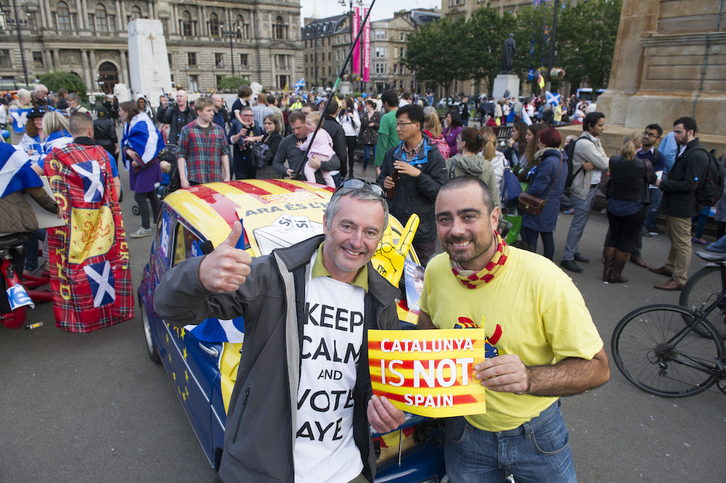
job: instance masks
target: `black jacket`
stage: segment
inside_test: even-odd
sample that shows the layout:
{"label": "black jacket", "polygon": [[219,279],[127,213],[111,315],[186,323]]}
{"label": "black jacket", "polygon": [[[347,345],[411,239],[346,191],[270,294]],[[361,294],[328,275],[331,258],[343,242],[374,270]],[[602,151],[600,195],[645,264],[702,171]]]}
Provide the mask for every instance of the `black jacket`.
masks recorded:
{"label": "black jacket", "polygon": [[645,161],[636,157],[632,161],[628,161],[621,155],[610,158],[609,164],[610,170],[610,184],[608,197],[620,201],[650,203],[648,186],[656,181],[657,177],[654,170],[646,165]]}
{"label": "black jacket", "polygon": [[115,155],[116,151],[115,145],[118,141],[114,120],[107,118],[100,118],[93,121],[94,129],[94,139],[95,143]]}
{"label": "black jacket", "polygon": [[[421,170],[421,174],[417,177],[401,174],[395,184],[395,191],[392,198],[388,198],[390,214],[395,216],[404,226],[413,212],[419,216],[420,222],[414,238],[418,243],[435,239],[437,235],[434,212],[435,208],[434,204],[439,191],[448,178],[446,163],[438,148],[427,140],[412,164]],[[377,184],[382,185],[387,176],[391,176],[394,170],[392,165],[396,161],[405,161],[402,148],[404,141],[390,150],[385,154]]]}
{"label": "black jacket", "polygon": [[689,218],[697,215],[705,208],[696,202],[695,192],[705,178],[706,172],[709,165],[709,156],[697,138],[687,144],[684,151],[676,160],[668,175],[668,179],[661,181],[660,188],[663,192],[660,208],[660,213],[669,216],[684,218]]}
{"label": "black jacket", "polygon": [[165,109],[160,106],[157,111],[156,116],[156,120],[163,124],[169,124],[170,126],[168,137],[168,144],[178,144],[178,139],[181,132],[182,128],[196,119],[195,113],[187,103],[186,111],[180,111],[177,103],[169,106]]}
{"label": "black jacket", "polygon": [[333,149],[340,162],[340,175],[344,177],[347,172],[346,168],[347,164],[347,144],[344,129],[333,116],[325,115],[322,127],[330,136],[333,141]]}
{"label": "black jacket", "polygon": [[[225,440],[219,475],[224,482],[271,482],[290,483],[294,480],[293,445],[295,438],[294,421],[300,372],[305,304],[305,287],[310,258],[325,237],[318,236],[252,260],[251,273],[235,293],[211,294],[199,284],[198,271],[202,257],[190,258],[169,271],[157,288],[154,299],[155,310],[167,322],[179,327],[213,317],[229,319],[242,315],[245,320],[245,340],[240,360],[236,382],[230,400],[226,423]],[[353,423],[354,441],[360,452],[366,478],[371,483],[375,475],[376,459],[366,412],[372,391],[368,365],[367,337],[365,333],[353,395],[355,404]],[[399,292],[368,263],[369,290],[365,296],[365,327],[369,329],[398,330],[399,326],[395,300]]]}

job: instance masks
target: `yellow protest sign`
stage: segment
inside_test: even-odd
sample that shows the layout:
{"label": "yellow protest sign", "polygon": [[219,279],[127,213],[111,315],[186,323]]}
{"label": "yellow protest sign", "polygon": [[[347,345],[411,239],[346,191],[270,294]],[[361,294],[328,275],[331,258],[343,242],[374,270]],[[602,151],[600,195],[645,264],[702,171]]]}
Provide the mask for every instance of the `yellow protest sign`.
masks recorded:
{"label": "yellow protest sign", "polygon": [[376,395],[386,397],[401,410],[428,417],[450,417],[485,413],[485,389],[474,376],[473,365],[485,359],[485,329],[469,329],[402,331],[389,331],[369,330],[368,335],[369,364],[373,390]]}

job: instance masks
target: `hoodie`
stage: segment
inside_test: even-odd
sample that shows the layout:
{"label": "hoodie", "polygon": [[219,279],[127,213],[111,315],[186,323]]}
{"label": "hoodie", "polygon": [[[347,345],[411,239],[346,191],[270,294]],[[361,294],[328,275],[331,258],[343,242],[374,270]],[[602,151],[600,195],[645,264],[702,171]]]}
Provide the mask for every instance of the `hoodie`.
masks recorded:
{"label": "hoodie", "polygon": [[498,183],[494,167],[491,164],[497,160],[496,156],[491,163],[487,161],[480,155],[474,155],[464,156],[461,154],[458,154],[446,160],[447,171],[450,178],[468,175],[479,178],[486,183],[490,190],[493,198],[498,205],[499,195]]}

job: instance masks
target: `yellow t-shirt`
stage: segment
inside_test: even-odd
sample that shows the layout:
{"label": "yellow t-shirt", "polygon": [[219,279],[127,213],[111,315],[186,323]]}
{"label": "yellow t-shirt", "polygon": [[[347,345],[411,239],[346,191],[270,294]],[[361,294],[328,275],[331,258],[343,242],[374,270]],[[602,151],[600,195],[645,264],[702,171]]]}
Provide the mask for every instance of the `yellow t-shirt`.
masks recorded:
{"label": "yellow t-shirt", "polygon": [[[424,287],[420,301],[421,310],[429,314],[435,326],[444,330],[480,324],[484,315],[486,333],[500,354],[517,354],[526,366],[551,365],[571,356],[589,360],[602,349],[603,344],[581,294],[569,278],[549,260],[533,253],[510,247],[508,260],[492,281],[475,289],[467,289],[452,274],[447,253],[441,254],[431,260],[426,269]],[[471,424],[480,429],[493,432],[513,429],[537,416],[558,398],[486,391],[486,413],[466,417]]]}

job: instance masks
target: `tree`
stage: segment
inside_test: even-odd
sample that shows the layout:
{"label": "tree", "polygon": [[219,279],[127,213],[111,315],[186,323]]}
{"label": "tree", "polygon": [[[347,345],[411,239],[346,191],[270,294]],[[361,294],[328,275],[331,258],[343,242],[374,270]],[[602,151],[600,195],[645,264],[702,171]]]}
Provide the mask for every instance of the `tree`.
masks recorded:
{"label": "tree", "polygon": [[423,25],[417,32],[410,34],[408,38],[405,57],[403,61],[406,66],[416,72],[417,79],[421,81],[432,81],[444,87],[448,97],[450,87],[454,80],[466,78],[470,69],[465,55],[459,54],[466,49],[466,21],[462,19],[452,20],[447,17],[438,21]]}
{"label": "tree", "polygon": [[585,80],[592,87],[594,100],[598,89],[606,87],[609,79],[619,23],[622,0],[594,0],[586,3],[579,3],[575,6],[569,6],[563,10],[557,30],[558,44],[559,55],[566,72],[565,79],[576,85]]}
{"label": "tree", "polygon": [[[515,32],[516,18],[510,13],[499,14],[496,10],[487,6],[474,11],[467,22],[467,36],[462,51],[458,51],[457,54],[463,56],[469,69],[468,76],[478,81],[485,80],[488,93],[492,92],[495,77],[501,70],[501,61],[504,41],[508,38],[509,33]],[[519,43],[516,48],[521,49]]]}
{"label": "tree", "polygon": [[71,92],[77,93],[84,103],[87,99],[87,87],[81,78],[76,73],[61,71],[52,71],[52,72],[44,74],[39,77],[40,83],[45,85],[51,92],[57,92],[60,88],[64,88]]}
{"label": "tree", "polygon": [[[553,7],[548,3],[543,2],[536,6],[527,6],[519,10],[516,20],[515,40],[517,48],[513,69],[526,79],[528,71],[536,71],[541,67],[546,67],[549,55],[549,39],[548,32],[552,23],[553,13]],[[530,81],[534,92],[538,91],[536,76]],[[560,35],[558,27],[557,35]]]}
{"label": "tree", "polygon": [[250,81],[238,76],[229,76],[221,79],[217,86],[217,90],[230,90],[236,92],[238,88],[242,85],[250,85]]}

